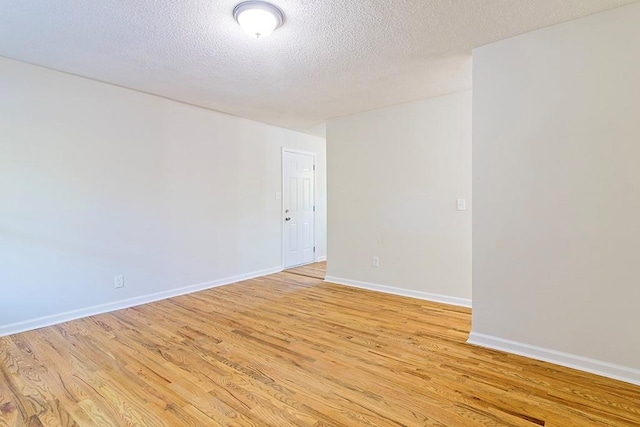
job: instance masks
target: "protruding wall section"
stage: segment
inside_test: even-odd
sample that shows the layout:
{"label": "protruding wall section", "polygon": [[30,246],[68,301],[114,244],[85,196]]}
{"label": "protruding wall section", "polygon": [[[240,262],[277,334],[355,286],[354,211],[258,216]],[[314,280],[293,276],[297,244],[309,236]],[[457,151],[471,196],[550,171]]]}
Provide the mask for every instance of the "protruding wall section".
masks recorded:
{"label": "protruding wall section", "polygon": [[474,51],[473,130],[473,179],[474,201],[473,236],[473,328],[472,341],[640,383],[640,341],[638,337],[640,289],[638,277],[640,230],[640,54],[640,4],[635,4],[498,42]]}

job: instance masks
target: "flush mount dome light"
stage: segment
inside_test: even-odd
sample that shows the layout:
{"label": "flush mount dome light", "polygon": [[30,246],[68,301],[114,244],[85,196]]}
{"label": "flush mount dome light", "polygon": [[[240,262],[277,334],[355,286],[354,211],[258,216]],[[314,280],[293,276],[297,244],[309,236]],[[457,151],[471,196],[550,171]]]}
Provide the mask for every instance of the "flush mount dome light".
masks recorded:
{"label": "flush mount dome light", "polygon": [[261,1],[247,1],[237,5],[234,9],[233,14],[235,19],[243,30],[252,37],[259,38],[263,38],[268,36],[277,28],[283,24],[284,20],[284,15],[282,11],[272,4]]}

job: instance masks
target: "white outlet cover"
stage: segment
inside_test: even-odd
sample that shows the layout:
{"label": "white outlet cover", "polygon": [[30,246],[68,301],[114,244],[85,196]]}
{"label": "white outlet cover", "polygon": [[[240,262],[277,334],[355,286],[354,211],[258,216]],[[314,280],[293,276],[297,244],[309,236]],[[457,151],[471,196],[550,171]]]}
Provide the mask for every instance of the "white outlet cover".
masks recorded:
{"label": "white outlet cover", "polygon": [[465,199],[457,199],[456,203],[457,209],[458,211],[462,211],[466,210],[466,203]]}
{"label": "white outlet cover", "polygon": [[120,275],[114,277],[114,284],[115,288],[120,288],[124,287],[124,276]]}

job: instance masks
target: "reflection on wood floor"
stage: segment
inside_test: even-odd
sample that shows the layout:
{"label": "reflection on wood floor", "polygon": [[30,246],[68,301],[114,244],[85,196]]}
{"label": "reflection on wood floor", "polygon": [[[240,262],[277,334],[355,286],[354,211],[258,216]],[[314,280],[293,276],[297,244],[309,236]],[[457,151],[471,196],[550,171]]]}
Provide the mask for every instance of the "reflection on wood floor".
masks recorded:
{"label": "reflection on wood floor", "polygon": [[[16,335],[0,338],[0,426],[340,426],[636,426],[640,425],[640,387],[520,357],[467,345],[471,310],[326,283],[314,277],[287,272],[277,274]],[[316,274],[312,265],[299,271]]]}

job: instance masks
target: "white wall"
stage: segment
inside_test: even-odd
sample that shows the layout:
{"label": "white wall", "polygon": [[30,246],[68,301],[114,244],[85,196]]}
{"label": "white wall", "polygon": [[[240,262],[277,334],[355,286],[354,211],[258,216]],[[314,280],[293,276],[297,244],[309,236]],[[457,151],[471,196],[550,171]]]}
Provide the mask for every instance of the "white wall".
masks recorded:
{"label": "white wall", "polygon": [[[0,317],[0,334],[39,325],[28,320],[175,289],[196,284],[261,273],[281,267],[281,203],[274,194],[281,189],[281,146],[315,152],[318,157],[318,217],[316,233],[319,257],[325,255],[325,139],[210,111],[106,84],[0,58]],[[114,290],[113,276],[124,273],[126,287]]]}
{"label": "white wall", "polygon": [[[474,188],[473,251],[473,331],[483,342],[557,361],[640,382],[640,306],[639,264],[640,260],[640,4],[636,4],[548,28],[485,46],[474,51],[473,184]],[[600,362],[620,365],[611,368]],[[581,361],[573,356],[594,359]]]}
{"label": "white wall", "polygon": [[[413,296],[469,305],[471,294],[471,91],[467,91],[332,120],[327,123],[328,185],[328,280],[397,292]],[[456,210],[456,198],[466,198],[468,210],[461,212]],[[380,257],[380,268],[372,267],[372,256]]]}

